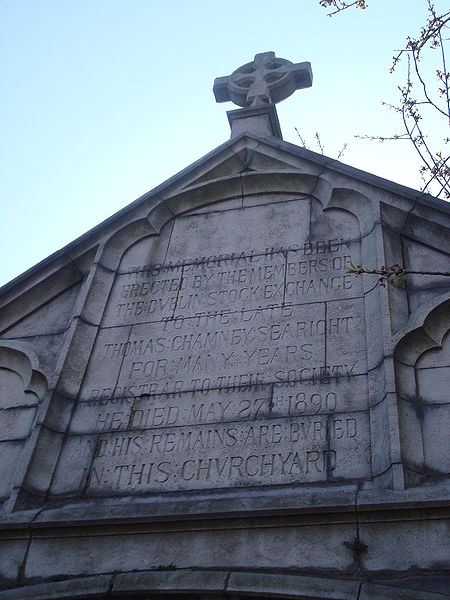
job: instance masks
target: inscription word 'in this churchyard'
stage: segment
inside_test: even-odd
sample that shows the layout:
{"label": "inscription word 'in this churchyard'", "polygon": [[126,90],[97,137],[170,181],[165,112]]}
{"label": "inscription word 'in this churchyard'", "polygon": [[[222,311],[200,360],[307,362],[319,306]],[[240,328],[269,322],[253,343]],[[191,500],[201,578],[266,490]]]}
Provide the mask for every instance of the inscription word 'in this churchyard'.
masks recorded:
{"label": "inscription word 'in this churchyard'", "polygon": [[364,303],[359,281],[345,273],[359,251],[359,242],[330,238],[287,248],[268,248],[263,252],[200,257],[159,265],[133,265],[117,274],[71,426],[72,437],[64,450],[66,460],[82,467],[81,484],[91,493],[143,493],[239,486],[318,482],[369,476],[369,429],[367,413],[367,372],[365,338]]}

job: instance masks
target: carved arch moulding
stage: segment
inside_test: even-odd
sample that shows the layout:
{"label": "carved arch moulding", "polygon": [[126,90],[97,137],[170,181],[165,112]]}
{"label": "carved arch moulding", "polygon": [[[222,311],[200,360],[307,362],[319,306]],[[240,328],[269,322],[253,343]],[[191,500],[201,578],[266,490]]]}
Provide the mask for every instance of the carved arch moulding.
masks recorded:
{"label": "carved arch moulding", "polygon": [[36,357],[11,345],[0,345],[0,454],[2,458],[0,462],[0,501],[6,509],[13,502],[21,483],[32,451],[33,441],[39,420],[39,411],[43,404],[47,390],[47,381],[43,374],[38,370]]}
{"label": "carved arch moulding", "polygon": [[395,351],[395,364],[402,457],[407,485],[414,486],[429,482],[437,484],[446,480],[450,477],[449,431],[450,427],[450,402],[448,382],[450,378],[450,299],[443,302],[429,312],[420,327],[407,334],[398,344]]}

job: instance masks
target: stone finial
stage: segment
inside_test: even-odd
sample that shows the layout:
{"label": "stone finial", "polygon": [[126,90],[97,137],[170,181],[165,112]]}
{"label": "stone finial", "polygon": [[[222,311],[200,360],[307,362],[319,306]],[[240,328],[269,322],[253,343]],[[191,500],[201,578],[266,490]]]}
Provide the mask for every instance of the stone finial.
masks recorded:
{"label": "stone finial", "polygon": [[295,64],[285,59],[277,58],[273,51],[263,53],[256,54],[253,61],[238,68],[229,76],[216,78],[213,87],[214,94],[217,102],[231,101],[242,107],[256,107],[282,101],[298,89],[312,86],[312,71],[309,61]]}

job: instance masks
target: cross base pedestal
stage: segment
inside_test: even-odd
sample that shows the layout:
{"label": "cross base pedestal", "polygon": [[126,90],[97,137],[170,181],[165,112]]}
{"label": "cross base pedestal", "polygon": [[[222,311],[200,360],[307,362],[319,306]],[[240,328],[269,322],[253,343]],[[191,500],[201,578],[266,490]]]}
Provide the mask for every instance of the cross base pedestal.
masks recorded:
{"label": "cross base pedestal", "polygon": [[275,104],[268,104],[264,106],[252,107],[247,107],[230,111],[226,111],[231,129],[231,139],[232,139],[244,133],[251,133],[263,137],[272,136],[283,140]]}

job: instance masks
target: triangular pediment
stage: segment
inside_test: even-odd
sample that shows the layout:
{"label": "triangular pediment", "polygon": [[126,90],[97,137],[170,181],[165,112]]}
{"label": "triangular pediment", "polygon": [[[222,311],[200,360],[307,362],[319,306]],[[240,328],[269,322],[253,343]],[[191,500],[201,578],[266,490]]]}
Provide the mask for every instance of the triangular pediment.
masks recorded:
{"label": "triangular pediment", "polygon": [[[261,138],[248,133],[228,141],[130,204],[82,236],[3,287],[0,292],[0,303],[3,331],[41,306],[43,297],[47,303],[82,281],[89,269],[99,249],[113,239],[127,236],[127,230],[157,235],[168,221],[178,215],[202,211],[219,203],[227,203],[229,207],[238,206],[245,201],[259,203],[262,193],[279,195],[279,199],[287,200],[303,195],[316,197],[324,208],[339,203],[348,207],[356,203],[379,212],[375,206],[382,205],[399,215],[398,220],[402,221],[404,215],[409,215],[409,222],[417,214],[417,219],[433,222],[435,228],[447,230],[449,218],[448,204],[416,191],[348,166],[335,160],[275,138]],[[24,295],[28,298],[18,316],[16,299]],[[13,302],[14,319],[9,316]]]}

